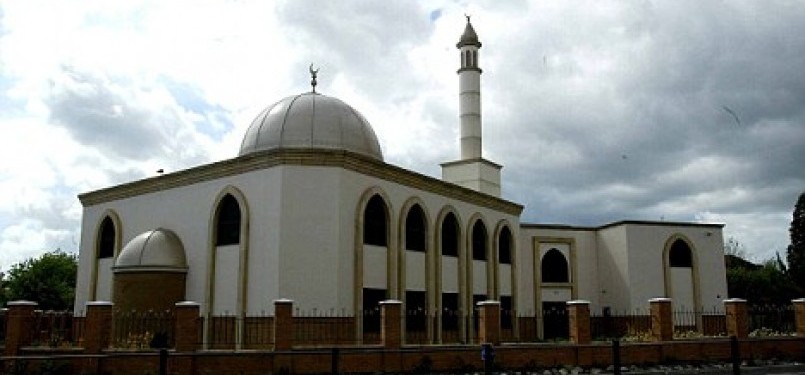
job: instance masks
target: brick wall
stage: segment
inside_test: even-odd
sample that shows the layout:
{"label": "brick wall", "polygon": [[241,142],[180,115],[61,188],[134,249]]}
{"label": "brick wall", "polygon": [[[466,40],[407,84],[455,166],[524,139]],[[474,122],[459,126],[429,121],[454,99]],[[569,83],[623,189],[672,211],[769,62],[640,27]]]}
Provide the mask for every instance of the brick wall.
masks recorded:
{"label": "brick wall", "polygon": [[[169,373],[186,375],[199,374],[262,374],[286,369],[296,374],[329,373],[332,366],[332,349],[295,349],[291,351],[267,351],[171,353],[169,360]],[[435,372],[452,371],[480,371],[483,367],[478,346],[427,346],[423,347],[404,347],[395,350],[373,347],[338,349],[339,372],[411,372],[417,369]],[[611,347],[607,342],[588,345],[551,345],[539,344],[496,347],[496,361],[502,368],[513,371],[534,370],[561,365],[603,368],[611,364]],[[106,373],[113,375],[156,373],[158,366],[158,353],[154,351],[125,353],[108,351],[96,356],[67,354],[56,357],[43,357],[57,352],[44,349],[23,349],[24,357],[4,357],[5,365],[16,359],[25,361],[29,370],[35,372],[37,367],[46,362],[69,369],[69,373]],[[674,362],[728,361],[730,353],[729,339],[721,339],[629,344],[625,343],[621,345],[622,365]],[[805,337],[787,337],[783,338],[749,339],[741,340],[741,354],[744,359],[784,358],[805,361]]]}

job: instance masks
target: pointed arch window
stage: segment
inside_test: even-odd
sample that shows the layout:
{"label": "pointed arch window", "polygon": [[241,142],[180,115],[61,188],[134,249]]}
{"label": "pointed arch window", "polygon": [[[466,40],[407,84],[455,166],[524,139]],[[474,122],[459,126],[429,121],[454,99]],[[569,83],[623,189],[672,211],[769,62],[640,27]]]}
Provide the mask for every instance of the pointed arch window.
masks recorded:
{"label": "pointed arch window", "polygon": [[487,233],[486,228],[482,221],[478,220],[474,225],[472,231],[472,252],[474,260],[480,260],[484,261],[487,260]]}
{"label": "pointed arch window", "polygon": [[116,237],[116,232],[114,224],[111,218],[107,216],[102,222],[100,228],[100,232],[98,238],[98,258],[110,258],[114,256]]}
{"label": "pointed arch window", "polygon": [[569,276],[569,270],[568,263],[564,255],[558,250],[553,248],[546,252],[542,259],[541,266],[542,282],[549,283],[566,283],[570,281]]}
{"label": "pointed arch window", "polygon": [[387,235],[387,218],[388,218],[386,205],[382,198],[378,195],[374,195],[369,201],[364,212],[364,223],[363,240],[364,244],[379,246],[387,246],[388,242]]}
{"label": "pointed arch window", "polygon": [[448,213],[443,222],[441,228],[441,252],[443,256],[449,256],[458,257],[458,223],[453,213]]}
{"label": "pointed arch window", "polygon": [[425,217],[422,208],[418,205],[414,205],[409,211],[406,218],[405,237],[406,235],[406,249],[414,251],[419,251],[424,252],[426,249],[426,236]]}
{"label": "pointed arch window", "polygon": [[511,240],[512,238],[511,233],[508,227],[504,227],[501,232],[498,242],[498,260],[499,264],[512,264],[511,255]]}
{"label": "pointed arch window", "polygon": [[692,252],[690,248],[686,242],[681,239],[677,239],[672,245],[669,254],[669,263],[670,267],[692,267]]}
{"label": "pointed arch window", "polygon": [[231,194],[227,194],[220,202],[218,208],[218,212],[216,224],[216,246],[232,245],[240,243],[241,215],[241,210],[238,201]]}

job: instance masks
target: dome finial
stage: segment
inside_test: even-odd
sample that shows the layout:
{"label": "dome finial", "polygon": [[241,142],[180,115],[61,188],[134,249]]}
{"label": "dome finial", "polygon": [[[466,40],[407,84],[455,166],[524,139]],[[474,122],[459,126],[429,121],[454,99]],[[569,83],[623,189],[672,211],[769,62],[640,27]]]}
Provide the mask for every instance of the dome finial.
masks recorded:
{"label": "dome finial", "polygon": [[311,75],[312,79],[311,82],[312,88],[312,92],[316,94],[317,78],[317,73],[319,72],[319,68],[313,69],[314,65],[312,62],[309,67],[309,71]]}
{"label": "dome finial", "polygon": [[470,23],[470,18],[472,16],[466,13],[463,15],[466,17],[467,21],[467,23]]}

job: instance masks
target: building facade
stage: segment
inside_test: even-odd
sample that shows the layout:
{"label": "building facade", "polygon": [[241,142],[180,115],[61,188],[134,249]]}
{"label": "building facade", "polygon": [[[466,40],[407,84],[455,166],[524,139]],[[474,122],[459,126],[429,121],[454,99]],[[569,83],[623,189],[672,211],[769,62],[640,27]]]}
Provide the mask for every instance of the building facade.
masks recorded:
{"label": "building facade", "polygon": [[[471,312],[478,300],[499,300],[505,317],[563,307],[568,300],[589,299],[593,311],[626,311],[647,308],[649,297],[671,297],[677,306],[693,309],[718,307],[727,296],[721,224],[622,221],[598,227],[582,227],[520,223],[523,206],[500,197],[501,166],[483,158],[481,151],[482,129],[479,52],[481,44],[469,20],[459,42],[460,159],[442,164],[442,180],[383,162],[380,146],[370,124],[357,110],[337,99],[313,91],[284,98],[258,115],[245,134],[238,157],[82,194],[83,215],[76,306],[79,312],[87,301],[107,300],[125,308],[168,308],[182,299],[199,302],[204,316],[272,314],[274,299],[290,298],[300,310],[340,311],[358,316],[387,299],[403,300],[406,310],[434,316],[425,323],[434,341],[440,340],[441,332],[457,330],[463,336],[471,334],[472,326],[458,322],[462,312]],[[369,329],[365,321],[354,329]]]}

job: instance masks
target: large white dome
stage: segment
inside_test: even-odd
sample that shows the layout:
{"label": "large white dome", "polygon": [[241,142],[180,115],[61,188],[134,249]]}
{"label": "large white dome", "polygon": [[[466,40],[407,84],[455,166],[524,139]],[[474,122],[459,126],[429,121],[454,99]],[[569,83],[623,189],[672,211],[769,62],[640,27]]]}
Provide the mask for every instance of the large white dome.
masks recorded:
{"label": "large white dome", "polygon": [[375,134],[371,126],[365,118],[353,108],[339,99],[311,92],[285,98],[267,108],[258,115],[247,130],[242,142],[239,155],[243,155],[264,150],[295,148],[315,149],[319,148],[350,151],[383,161],[382,152]]}

